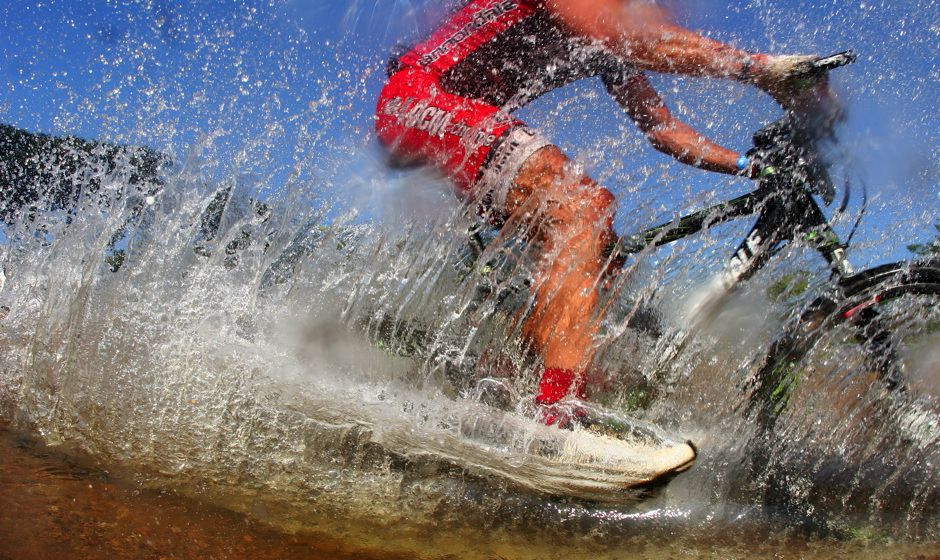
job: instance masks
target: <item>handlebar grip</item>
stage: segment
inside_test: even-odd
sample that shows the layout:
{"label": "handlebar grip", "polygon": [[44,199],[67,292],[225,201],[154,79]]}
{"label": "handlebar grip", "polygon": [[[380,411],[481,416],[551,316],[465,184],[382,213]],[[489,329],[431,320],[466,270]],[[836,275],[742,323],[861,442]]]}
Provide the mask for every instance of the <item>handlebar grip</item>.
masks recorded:
{"label": "handlebar grip", "polygon": [[857,54],[851,50],[847,50],[816,59],[797,66],[791,74],[790,78],[807,78],[815,76],[852,63],[857,60]]}

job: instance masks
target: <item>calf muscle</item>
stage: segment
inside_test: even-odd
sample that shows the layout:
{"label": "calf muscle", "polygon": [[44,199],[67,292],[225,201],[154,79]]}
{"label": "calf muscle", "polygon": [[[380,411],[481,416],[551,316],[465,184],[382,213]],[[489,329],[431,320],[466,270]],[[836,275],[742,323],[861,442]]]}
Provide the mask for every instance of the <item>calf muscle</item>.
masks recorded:
{"label": "calf muscle", "polygon": [[606,265],[605,248],[614,238],[612,222],[615,211],[615,199],[612,194],[578,171],[557,147],[549,146],[534,154],[522,167],[507,198],[507,211],[510,215],[510,221],[524,227],[531,239],[539,243],[542,254],[537,265],[534,286],[535,304],[522,328],[529,341],[542,355],[547,367],[581,371],[587,367],[593,355],[593,341],[599,319],[596,315],[598,296],[596,287]]}

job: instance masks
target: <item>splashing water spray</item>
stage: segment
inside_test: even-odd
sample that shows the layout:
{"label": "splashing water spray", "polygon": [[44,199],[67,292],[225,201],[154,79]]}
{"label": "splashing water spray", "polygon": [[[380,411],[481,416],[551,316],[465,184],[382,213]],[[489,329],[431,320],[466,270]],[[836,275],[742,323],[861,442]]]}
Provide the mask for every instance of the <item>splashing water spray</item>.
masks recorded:
{"label": "splashing water spray", "polygon": [[[372,115],[388,49],[398,41],[416,40],[451,9],[431,2],[239,2],[201,12],[153,2],[91,8],[93,19],[63,7],[9,8],[4,28],[24,28],[3,51],[5,61],[30,60],[2,100],[5,165],[3,221],[0,254],[0,423],[129,477],[143,487],[165,489],[219,504],[288,531],[320,530],[377,550],[468,557],[625,557],[723,550],[736,557],[799,549],[807,538],[833,557],[862,550],[885,555],[936,542],[938,535],[938,313],[933,302],[895,319],[916,401],[885,394],[847,326],[823,335],[788,371],[785,401],[768,438],[747,410],[754,380],[777,336],[832,284],[809,244],[791,244],[723,302],[691,337],[684,317],[698,288],[720,272],[748,227],[723,224],[670,248],[641,251],[627,262],[618,289],[606,292],[607,315],[597,345],[596,401],[652,430],[665,429],[695,441],[699,456],[693,468],[660,487],[644,488],[613,504],[533,490],[531,450],[541,442],[524,409],[539,366],[526,354],[518,320],[531,303],[532,248],[482,224],[439,177],[424,169],[390,169],[373,136]],[[852,243],[868,265],[909,257],[903,245],[923,241],[938,215],[935,108],[938,98],[936,61],[917,53],[936,51],[936,2],[921,0],[913,11],[891,6],[752,2],[744,5],[675,6],[675,12],[743,46],[789,51],[858,47],[864,59],[844,72],[849,116],[832,151],[834,176],[870,183],[868,222]],[[535,101],[524,117],[564,143],[620,198],[617,231],[634,232],[728,198],[728,183],[646,153],[642,138],[612,108],[599,108],[597,86],[578,84]],[[676,112],[740,145],[777,114],[768,101],[738,85],[658,78]],[[73,58],[37,51],[46,26],[63,30],[55,45]],[[923,144],[901,149],[890,139],[900,125]],[[851,229],[860,201],[833,220],[840,233]],[[869,160],[877,149],[898,157],[890,170]],[[33,90],[48,98],[45,107],[21,101]],[[880,22],[890,22],[897,44],[886,44]],[[766,543],[750,552],[756,534]]]}

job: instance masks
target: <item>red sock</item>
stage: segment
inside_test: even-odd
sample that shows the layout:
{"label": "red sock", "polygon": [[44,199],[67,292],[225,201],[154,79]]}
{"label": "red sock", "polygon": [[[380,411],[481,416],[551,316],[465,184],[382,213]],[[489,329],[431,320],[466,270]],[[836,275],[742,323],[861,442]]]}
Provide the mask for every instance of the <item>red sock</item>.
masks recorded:
{"label": "red sock", "polygon": [[570,370],[555,368],[545,368],[539,384],[539,392],[536,398],[536,402],[543,405],[550,404],[554,404],[566,396],[574,384],[574,395],[580,399],[586,399],[585,377],[583,373],[576,373]]}

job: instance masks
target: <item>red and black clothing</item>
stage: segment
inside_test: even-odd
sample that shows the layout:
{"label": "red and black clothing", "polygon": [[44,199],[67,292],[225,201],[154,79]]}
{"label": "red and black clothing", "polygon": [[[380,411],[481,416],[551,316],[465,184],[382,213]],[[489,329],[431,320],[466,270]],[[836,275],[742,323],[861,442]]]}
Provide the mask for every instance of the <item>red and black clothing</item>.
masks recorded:
{"label": "red and black clothing", "polygon": [[549,91],[585,77],[599,76],[613,89],[636,70],[622,63],[598,43],[572,36],[535,0],[472,0],[453,13],[431,36],[391,63],[389,80],[379,98],[376,123],[379,140],[401,161],[433,164],[453,179],[459,194],[468,195],[483,182],[488,190],[497,187],[492,183],[509,180],[527,156],[549,143],[511,116],[511,112]]}

